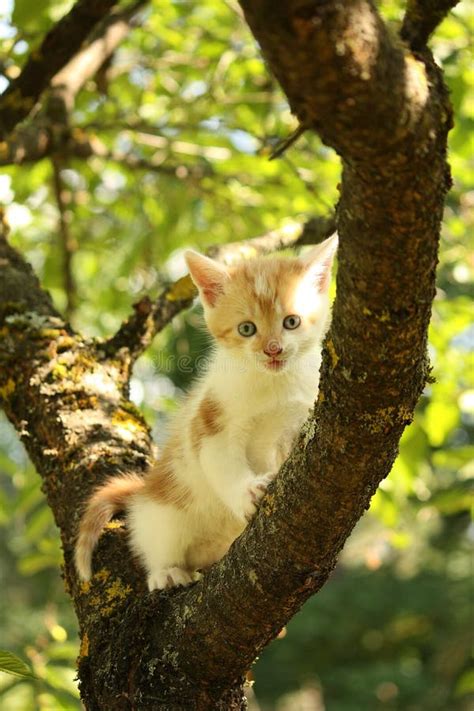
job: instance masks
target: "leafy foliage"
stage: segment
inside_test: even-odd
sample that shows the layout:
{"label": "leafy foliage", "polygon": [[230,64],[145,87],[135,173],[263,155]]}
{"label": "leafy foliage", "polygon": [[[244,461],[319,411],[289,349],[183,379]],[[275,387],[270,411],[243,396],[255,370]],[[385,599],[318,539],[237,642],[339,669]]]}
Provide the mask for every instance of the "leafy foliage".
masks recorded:
{"label": "leafy foliage", "polygon": [[0,671],[14,676],[23,677],[31,677],[32,675],[31,671],[25,663],[15,655],[5,650],[0,650]]}
{"label": "leafy foliage", "polygon": [[[274,146],[297,126],[279,89],[267,72],[234,2],[154,0],[108,64],[80,91],[70,120],[78,135],[97,140],[114,157],[94,156],[86,161],[65,155],[61,173],[67,220],[74,245],[73,272],[78,297],[72,324],[91,336],[111,335],[141,294],[157,294],[164,283],[183,273],[182,249],[248,238],[290,222],[326,212],[336,203],[339,161],[314,135],[305,134],[279,161],[267,160]],[[424,394],[413,425],[404,434],[395,468],[374,498],[370,512],[359,525],[332,580],[290,624],[285,639],[275,642],[255,666],[255,693],[263,709],[297,708],[308,688],[331,711],[357,711],[361,709],[467,709],[474,683],[467,669],[469,505],[473,468],[474,385],[472,381],[472,329],[468,295],[474,267],[466,239],[472,226],[473,189],[468,136],[473,126],[473,75],[467,50],[469,15],[462,6],[446,19],[431,44],[445,71],[457,118],[450,140],[454,185],[446,206],[438,287],[429,342],[434,380]],[[62,554],[51,514],[44,502],[38,479],[10,428],[3,421],[0,427],[0,564],[6,597],[0,613],[3,646],[29,659],[36,679],[0,677],[0,702],[7,711],[80,708],[73,672],[77,648],[76,626],[58,573]],[[28,258],[61,310],[66,306],[65,279],[50,158],[30,166],[8,167],[0,177],[0,198],[6,205],[14,242]],[[168,412],[191,380],[208,345],[197,310],[178,317],[138,363],[132,383],[132,397],[147,416],[159,441]],[[72,3],[17,0],[0,20],[2,84],[19,72],[28,52]],[[401,15],[399,2],[383,2],[384,14],[397,23]],[[130,159],[143,161],[138,170]]]}

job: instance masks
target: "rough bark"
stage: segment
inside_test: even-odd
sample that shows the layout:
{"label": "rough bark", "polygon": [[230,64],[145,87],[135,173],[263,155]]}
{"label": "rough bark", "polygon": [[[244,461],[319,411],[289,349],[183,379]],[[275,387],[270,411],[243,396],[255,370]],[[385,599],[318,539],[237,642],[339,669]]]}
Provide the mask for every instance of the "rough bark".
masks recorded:
{"label": "rough bark", "polygon": [[400,34],[413,50],[423,49],[431,35],[450,10],[458,4],[459,0],[408,0],[407,7]]}
{"label": "rough bark", "polygon": [[72,54],[70,59],[65,66],[52,77],[50,84],[55,93],[59,94],[69,110],[72,108],[76,95],[89,77],[94,77],[103,64],[108,61],[113,53],[134,26],[136,14],[147,4],[148,0],[138,0],[121,12],[116,11],[107,16],[88,39],[87,44],[81,51]]}
{"label": "rough bark", "polygon": [[152,453],[148,429],[126,397],[129,368],[144,343],[135,348],[125,325],[114,341],[104,344],[86,342],[63,322],[21,258],[4,241],[0,242],[0,330],[0,390],[7,415],[18,429],[43,480],[44,488],[61,533],[65,557],[64,576],[78,615],[82,639],[79,667],[82,694],[87,710],[244,709],[241,679],[253,660],[306,599],[324,584],[344,543],[397,454],[398,442],[427,379],[426,336],[433,294],[440,223],[449,174],[444,153],[452,115],[441,75],[427,50],[415,55],[400,41],[390,36],[373,5],[365,0],[278,0],[241,0],[247,20],[302,125],[314,128],[343,158],[343,174],[338,219],[340,244],[336,299],[331,327],[325,343],[320,391],[315,410],[251,524],[222,561],[190,589],[148,594],[144,589],[144,576],[125,548],[123,526],[113,523],[102,536],[94,561],[95,574],[90,584],[78,584],[70,559],[81,504],[99,481],[122,467],[145,468]]}
{"label": "rough bark", "polygon": [[117,4],[117,0],[78,0],[69,13],[58,22],[45,37],[40,47],[35,49],[28,58],[20,74],[7,88],[0,98],[0,141],[4,140],[10,131],[31,112],[43,90],[48,86],[49,81],[80,49],[83,42],[101,19]]}
{"label": "rough bark", "polygon": [[14,164],[19,165],[30,163],[35,163],[50,153],[52,145],[50,132],[44,121],[40,124],[39,122],[33,127],[26,127],[17,131],[11,135],[8,141],[0,141],[0,164],[1,166]]}
{"label": "rough bark", "polygon": [[[28,66],[38,60],[38,53],[34,53],[18,79],[10,85],[0,98],[0,165],[19,164],[36,162],[42,158],[57,153],[86,158],[105,148],[94,138],[88,139],[82,131],[71,131],[68,121],[68,115],[73,106],[76,96],[87,80],[94,76],[104,62],[108,61],[115,50],[136,22],[137,13],[146,5],[148,0],[138,0],[121,12],[114,12],[97,24],[85,47],[68,54],[69,62],[62,64],[51,47],[40,57],[48,68],[41,72],[41,85],[30,77]],[[10,97],[20,90],[23,94],[30,89],[37,99],[46,88],[51,89],[45,105],[32,122],[15,130],[6,141],[1,138],[2,130],[9,131],[26,117],[25,106]],[[53,42],[66,44],[69,52],[68,37],[71,30],[69,15],[49,33],[55,38]],[[29,98],[26,104],[33,106]],[[15,83],[21,80],[20,87]],[[42,46],[47,45],[46,38]]]}

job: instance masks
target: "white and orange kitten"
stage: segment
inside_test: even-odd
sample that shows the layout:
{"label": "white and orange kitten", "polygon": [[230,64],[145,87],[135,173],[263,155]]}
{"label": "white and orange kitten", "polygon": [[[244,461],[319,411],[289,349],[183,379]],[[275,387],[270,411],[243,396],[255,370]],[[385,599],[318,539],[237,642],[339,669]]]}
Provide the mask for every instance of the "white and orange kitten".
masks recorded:
{"label": "white and orange kitten", "polygon": [[332,260],[337,244],[336,237],[331,237],[302,258],[258,257],[227,268],[193,251],[186,252],[186,262],[201,297],[206,324],[215,341],[212,358],[206,373],[194,386],[171,424],[169,438],[158,460],[144,477],[134,473],[118,475],[99,487],[89,501],[81,522],[75,555],[76,567],[82,580],[90,580],[92,552],[104,526],[118,510],[126,510],[130,547],[147,569],[149,590],[188,584],[199,577],[199,573],[221,558],[254,514],[259,501],[283,462],[315,399],[318,387],[321,343],[329,317],[328,290]]}

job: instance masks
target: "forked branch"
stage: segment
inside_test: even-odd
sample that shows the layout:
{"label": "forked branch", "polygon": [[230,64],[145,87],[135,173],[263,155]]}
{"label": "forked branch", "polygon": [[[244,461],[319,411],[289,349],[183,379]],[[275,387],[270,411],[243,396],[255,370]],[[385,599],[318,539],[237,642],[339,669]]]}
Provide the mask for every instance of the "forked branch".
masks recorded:
{"label": "forked branch", "polygon": [[[19,77],[11,83],[0,99],[0,165],[31,163],[62,149],[68,139],[74,146],[77,142],[71,134],[70,127],[58,120],[70,113],[77,93],[112,54],[137,21],[137,13],[147,4],[148,0],[138,0],[120,12],[114,11],[101,22],[92,23],[92,16],[82,25],[82,33],[89,27],[95,28],[85,46],[67,40],[80,5],[87,6],[87,2],[77,3],[66,17],[57,24],[45,39],[40,49],[32,54]],[[26,117],[41,94],[47,87],[51,87],[51,95],[45,110],[39,112],[32,123],[19,128],[4,140],[17,124]],[[63,54],[56,55],[56,45],[65,44]],[[81,38],[81,27],[72,34]],[[59,104],[60,112],[50,111]],[[100,3],[95,3],[97,14]],[[106,14],[105,9],[100,17]]]}
{"label": "forked branch", "polygon": [[12,81],[0,98],[0,141],[4,140],[10,131],[31,112],[41,94],[48,85],[51,78],[64,67],[69,60],[78,52],[82,44],[99,21],[117,4],[118,0],[78,0],[67,15],[62,18],[48,33],[39,48],[32,51],[18,77]]}
{"label": "forked branch", "polygon": [[64,289],[66,296],[66,302],[65,315],[67,319],[70,319],[75,308],[77,295],[76,290],[76,285],[73,268],[73,257],[76,250],[76,243],[74,238],[71,233],[70,225],[71,215],[65,200],[65,191],[61,173],[62,167],[62,163],[59,156],[52,156],[53,180],[53,185],[55,198],[58,211],[58,232],[60,240],[60,249],[62,253],[63,281]]}
{"label": "forked branch", "polygon": [[400,33],[402,39],[406,40],[410,47],[414,50],[419,50],[425,47],[431,35],[453,7],[454,8],[459,2],[459,0],[408,0],[406,12],[403,21]]}
{"label": "forked branch", "polygon": [[79,503],[85,499],[94,485],[121,467],[138,469],[145,466],[151,451],[146,425],[123,395],[127,384],[119,363],[66,329],[19,256],[0,239],[0,327],[5,335],[0,342],[0,389],[8,415],[20,432],[28,422],[27,448],[44,479],[48,498],[62,532],[66,577],[76,605],[83,643],[79,666],[84,704],[93,709],[168,709],[191,697],[197,710],[241,708],[228,703],[230,689],[241,695],[238,680],[256,656],[308,597],[324,584],[344,543],[394,462],[400,438],[428,376],[426,348],[443,202],[449,181],[445,150],[451,109],[439,70],[428,57],[421,61],[390,37],[373,4],[367,0],[241,0],[250,26],[300,121],[316,129],[344,158],[340,205],[338,209],[339,266],[332,324],[325,343],[319,398],[289,458],[271,486],[255,518],[225,556],[191,590],[145,595],[142,576],[125,550],[122,529],[107,530],[96,551],[96,573],[91,584],[78,585],[71,557]]}

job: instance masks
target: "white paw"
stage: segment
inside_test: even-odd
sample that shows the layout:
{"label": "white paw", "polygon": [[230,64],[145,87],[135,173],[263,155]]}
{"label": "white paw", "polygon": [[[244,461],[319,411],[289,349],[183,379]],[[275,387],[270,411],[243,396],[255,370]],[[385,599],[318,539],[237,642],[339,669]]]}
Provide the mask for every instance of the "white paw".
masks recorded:
{"label": "white paw", "polygon": [[179,585],[186,586],[200,579],[201,575],[199,572],[186,570],[178,567],[170,567],[150,572],[148,576],[148,587],[150,591],[168,589]]}
{"label": "white paw", "polygon": [[250,521],[255,514],[260,501],[264,495],[269,484],[275,476],[269,473],[264,475],[256,476],[246,482],[246,486],[244,493],[242,509],[243,517],[246,521]]}

